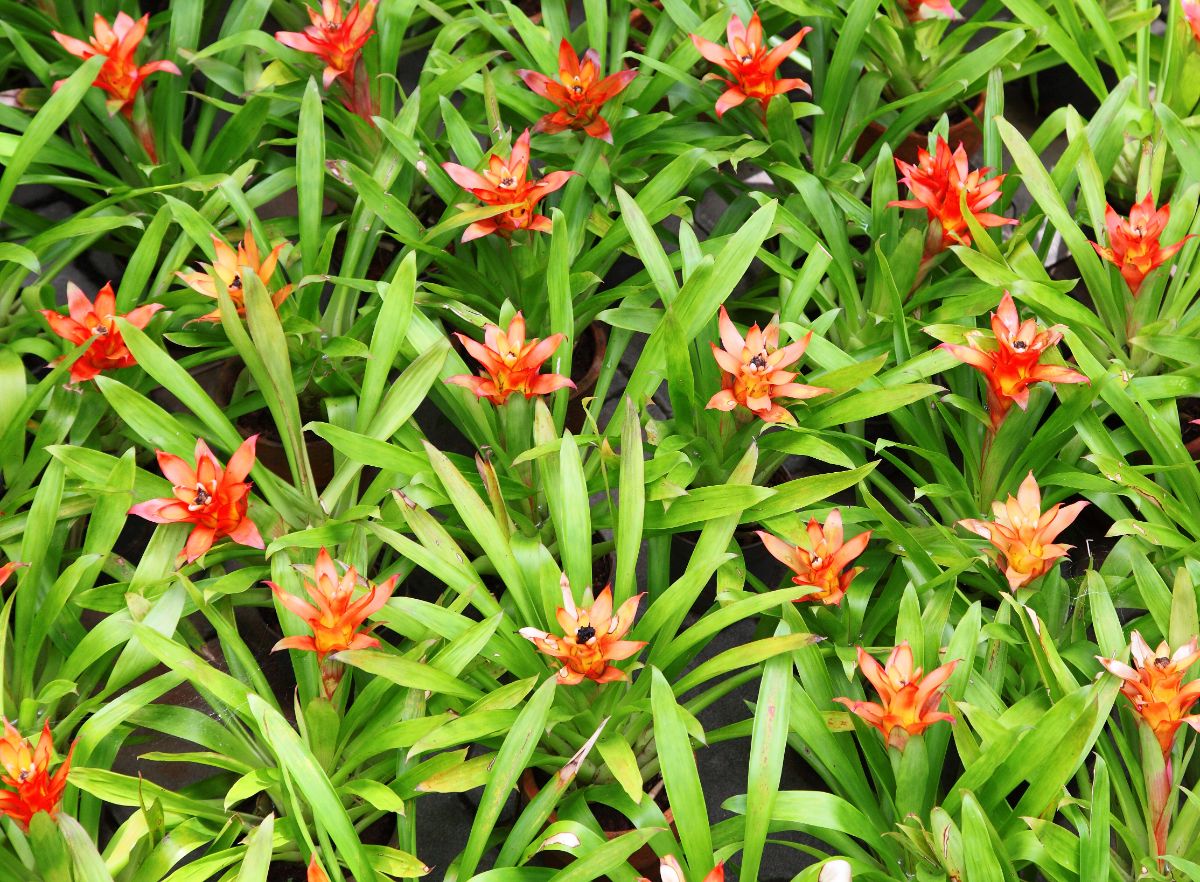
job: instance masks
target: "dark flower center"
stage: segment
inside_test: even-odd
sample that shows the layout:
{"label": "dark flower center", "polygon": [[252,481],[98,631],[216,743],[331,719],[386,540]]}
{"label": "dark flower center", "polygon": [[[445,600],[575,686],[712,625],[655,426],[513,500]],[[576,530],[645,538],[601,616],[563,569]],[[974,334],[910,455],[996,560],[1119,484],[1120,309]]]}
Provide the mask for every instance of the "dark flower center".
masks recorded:
{"label": "dark flower center", "polygon": [[757,370],[764,370],[767,366],[767,360],[764,353],[759,353],[752,358],[749,364]]}
{"label": "dark flower center", "polygon": [[590,626],[585,626],[578,629],[576,637],[578,643],[586,643],[596,636],[596,630]]}
{"label": "dark flower center", "polygon": [[740,63],[744,64],[748,64],[753,61],[753,57],[748,54],[743,54],[739,59]]}
{"label": "dark flower center", "polygon": [[211,496],[207,490],[201,485],[197,485],[194,504],[202,506],[208,504],[211,500]]}
{"label": "dark flower center", "polygon": [[1025,351],[1028,347],[1028,343],[1022,340],[1018,340],[1013,343],[1013,349],[1017,351]]}
{"label": "dark flower center", "polygon": [[243,287],[243,283],[239,274],[234,279],[228,286],[229,290],[236,290],[240,291]]}
{"label": "dark flower center", "polygon": [[1160,668],[1165,668],[1170,665],[1171,659],[1167,657],[1159,657],[1155,659],[1155,665]]}
{"label": "dark flower center", "polygon": [[512,188],[515,184],[515,179],[511,176],[507,176],[502,178],[500,182],[500,186],[506,188]]}

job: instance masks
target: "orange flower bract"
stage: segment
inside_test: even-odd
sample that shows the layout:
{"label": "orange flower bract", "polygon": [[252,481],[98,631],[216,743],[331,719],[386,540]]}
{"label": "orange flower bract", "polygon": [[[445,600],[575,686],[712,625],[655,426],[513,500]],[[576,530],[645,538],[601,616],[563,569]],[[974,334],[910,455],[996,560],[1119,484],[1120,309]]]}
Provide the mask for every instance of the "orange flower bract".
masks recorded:
{"label": "orange flower bract", "polygon": [[955,244],[971,245],[969,228],[962,211],[963,201],[976,222],[985,228],[1014,224],[1018,221],[983,211],[1001,198],[1000,187],[1006,175],[1001,174],[986,180],[987,168],[970,170],[965,149],[961,143],[952,153],[947,142],[939,136],[932,156],[925,148],[918,148],[918,161],[915,165],[896,158],[896,164],[902,175],[900,181],[910,189],[912,199],[888,202],[889,207],[925,209],[930,226],[926,249],[927,254],[935,254]]}
{"label": "orange flower bract", "polygon": [[315,652],[321,661],[330,653],[346,650],[372,648],[380,645],[378,640],[360,629],[364,621],[383,607],[395,589],[400,577],[394,575],[378,586],[368,582],[366,592],[357,600],[353,600],[354,590],[362,582],[355,567],[345,567],[341,573],[326,549],[322,547],[317,555],[312,581],[305,580],[304,589],[316,606],[285,591],[273,582],[266,582],[285,607],[304,620],[312,631],[312,636],[289,636],[276,643],[272,650],[292,649]]}
{"label": "orange flower bract", "polygon": [[321,9],[307,8],[311,24],[301,32],[277,32],[274,37],[285,46],[314,55],[324,61],[323,84],[328,89],[335,80],[342,79],[349,93],[354,91],[355,70],[363,47],[373,33],[372,25],[379,0],[369,0],[363,5],[356,1],[347,12],[343,12],[340,0],[322,0]]}
{"label": "orange flower bract", "polygon": [[[64,316],[53,310],[40,310],[56,335],[78,346],[91,341],[90,345],[70,367],[71,382],[81,382],[92,379],[103,371],[133,366],[136,361],[124,342],[115,322],[116,315],[115,298],[111,284],[107,284],[98,292],[94,304],[75,283],[67,282],[68,315]],[[153,315],[162,308],[160,304],[148,304],[136,308],[122,317],[139,329],[145,328]]]}
{"label": "orange flower bract", "polygon": [[771,98],[798,88],[811,94],[809,85],[799,78],[778,79],[777,69],[812,29],[806,26],[772,50],[766,44],[759,15],[755,12],[746,26],[737,15],[732,15],[727,25],[727,47],[723,47],[696,34],[691,34],[691,40],[704,58],[730,72],[731,80],[715,74],[706,75],[727,84],[727,89],[716,102],[715,111],[718,117],[749,99],[758,100],[764,116]]}
{"label": "orange flower bract", "polygon": [[593,49],[588,49],[581,58],[576,55],[570,43],[565,38],[560,42],[558,82],[538,72],[522,69],[516,72],[530,89],[558,106],[558,110],[542,117],[534,128],[534,132],[557,133],[569,128],[580,130],[593,137],[612,143],[611,127],[599,112],[603,104],[622,91],[638,73],[636,69],[624,70],[602,78],[599,54]]}
{"label": "orange flower bract", "polygon": [[1106,206],[1105,218],[1109,247],[1104,247],[1095,242],[1090,243],[1101,257],[1116,265],[1135,297],[1148,275],[1176,254],[1192,236],[1188,236],[1165,248],[1161,246],[1160,239],[1170,218],[1170,206],[1166,205],[1156,209],[1153,194],[1148,193],[1143,201],[1133,206],[1127,219],[1122,217],[1110,206]]}
{"label": "orange flower bract", "polygon": [[557,611],[557,620],[564,633],[561,637],[530,627],[522,628],[519,633],[534,644],[540,651],[561,661],[563,666],[558,672],[558,681],[566,685],[575,685],[588,678],[600,684],[627,679],[627,675],[610,663],[629,658],[641,650],[647,643],[622,639],[632,625],[642,596],[638,595],[625,601],[613,615],[611,587],[605,587],[590,607],[576,608],[569,583],[564,575],[561,581],[563,604]]}
{"label": "orange flower bract", "polygon": [[1084,500],[1064,506],[1058,503],[1043,513],[1041,509],[1041,491],[1031,471],[1021,483],[1016,497],[1009,496],[1005,502],[993,502],[994,522],[964,518],[959,524],[989,541],[1004,558],[1003,569],[1011,590],[1026,586],[1046,573],[1073,546],[1055,543],[1057,536],[1075,520],[1088,503]]}
{"label": "orange flower bract", "polygon": [[813,592],[798,598],[796,602],[819,601],[826,605],[839,605],[855,576],[862,571],[861,567],[846,569],[867,547],[872,531],[864,532],[844,542],[842,519],[839,509],[833,509],[822,526],[814,517],[806,524],[810,548],[794,546],[764,531],[756,531],[768,551],[795,573],[791,581],[795,584],[815,588]]}
{"label": "orange flower bract", "polygon": [[831,392],[827,388],[811,386],[794,382],[797,373],[784,370],[802,357],[811,337],[811,333],[785,347],[779,348],[779,325],[775,316],[764,330],[755,323],[742,338],[722,305],[719,315],[719,332],[722,346],[711,344],[714,357],[723,372],[722,389],[709,400],[706,408],[730,411],[741,405],[766,422],[795,422],[791,413],[776,402],[777,398],[806,399]]}
{"label": "orange flower bract", "polygon": [[307,878],[306,882],[330,882],[329,878],[319,863],[315,852],[311,857],[307,872]]}
{"label": "orange flower bract", "polygon": [[915,668],[911,646],[905,641],[894,648],[884,667],[859,646],[857,650],[858,666],[876,690],[880,699],[879,703],[854,700],[842,697],[834,699],[880,732],[891,747],[903,749],[912,735],[920,735],[931,725],[940,721],[954,721],[953,715],[938,710],[945,684],[957,665],[957,660],[941,665],[926,675],[920,667]]}
{"label": "orange flower bract", "polygon": [[961,361],[984,373],[988,390],[988,405],[993,431],[998,430],[1014,402],[1022,409],[1027,408],[1030,385],[1043,381],[1055,384],[1088,383],[1087,377],[1065,366],[1040,363],[1042,356],[1062,339],[1063,325],[1041,329],[1033,318],[1021,322],[1013,298],[1006,292],[991,319],[995,348],[980,346],[979,331],[968,332],[966,346],[944,343],[938,347],[948,351]]}
{"label": "orange flower bract", "polygon": [[1189,715],[1188,711],[1200,698],[1200,680],[1183,681],[1186,673],[1200,658],[1200,649],[1196,637],[1173,652],[1165,640],[1152,650],[1138,631],[1133,631],[1131,647],[1133,666],[1112,659],[1097,657],[1106,670],[1123,680],[1121,690],[1143,722],[1152,730],[1164,756],[1170,753],[1178,729],[1185,723],[1200,732],[1200,715]]}
{"label": "orange flower bract", "polygon": [[575,384],[566,376],[539,373],[541,366],[561,344],[564,335],[556,334],[544,339],[533,338],[525,340],[526,327],[523,316],[519,311],[511,320],[506,331],[493,324],[486,325],[484,342],[480,343],[461,333],[456,335],[470,354],[483,368],[482,375],[456,375],[447,378],[445,382],[469,388],[478,398],[486,398],[496,405],[503,405],[511,393],[518,392],[528,398],[548,394],[562,388],[575,388]]}
{"label": "orange flower bract", "polygon": [[0,782],[6,789],[0,790],[0,813],[13,819],[23,830],[28,831],[32,816],[40,812],[46,812],[53,818],[57,816],[67,781],[74,745],[52,776],[49,770],[53,752],[52,737],[48,721],[44,726],[36,747],[22,736],[12,724],[4,720],[4,735],[0,742],[0,765],[3,769]]}
{"label": "orange flower bract", "polygon": [[[261,258],[257,243],[251,230],[247,228],[236,250],[217,236],[212,237],[216,260],[213,265],[206,265],[208,272],[177,272],[176,276],[189,287],[201,294],[214,300],[218,299],[217,287],[214,276],[220,279],[226,289],[240,316],[245,316],[245,296],[242,268],[247,267],[256,275],[271,294],[272,303],[278,308],[292,292],[292,285],[288,284],[271,292],[272,278],[278,265],[280,253],[288,243],[282,242],[273,248],[265,259]],[[194,321],[220,322],[221,318],[219,307],[210,313],[197,317]]]}
{"label": "orange flower bract", "polygon": [[133,506],[128,512],[156,523],[190,523],[194,526],[180,557],[191,563],[208,551],[217,539],[227,537],[239,544],[260,549],[266,547],[257,527],[247,514],[250,483],[244,480],[255,463],[255,446],[258,435],[254,435],[244,441],[230,459],[226,467],[222,467],[202,438],[196,442],[194,468],[179,457],[160,450],[156,453],[163,475],[174,485],[173,497],[153,499]]}
{"label": "orange flower bract", "polygon": [[[83,60],[99,55],[107,58],[93,83],[109,95],[106,105],[110,115],[120,112],[130,117],[135,98],[146,77],[157,72],[165,72],[180,76],[181,72],[173,62],[163,60],[152,62],[139,67],[135,60],[135,54],[146,32],[150,15],[146,14],[136,21],[126,13],[120,12],[111,24],[99,13],[95,14],[93,21],[94,34],[88,43],[52,30],[51,35],[71,54]],[[60,80],[53,85],[56,91],[65,82]]]}
{"label": "orange flower bract", "polygon": [[507,237],[517,230],[526,229],[550,233],[552,223],[548,217],[535,213],[536,206],[544,197],[564,186],[576,171],[556,171],[539,180],[531,181],[527,180],[530,157],[530,132],[527,128],[514,144],[511,154],[506,160],[495,154],[488,157],[488,169],[482,173],[451,162],[442,162],[442,167],[457,184],[487,205],[511,205],[515,206],[494,216],[469,224],[461,240],[465,242],[494,233]]}

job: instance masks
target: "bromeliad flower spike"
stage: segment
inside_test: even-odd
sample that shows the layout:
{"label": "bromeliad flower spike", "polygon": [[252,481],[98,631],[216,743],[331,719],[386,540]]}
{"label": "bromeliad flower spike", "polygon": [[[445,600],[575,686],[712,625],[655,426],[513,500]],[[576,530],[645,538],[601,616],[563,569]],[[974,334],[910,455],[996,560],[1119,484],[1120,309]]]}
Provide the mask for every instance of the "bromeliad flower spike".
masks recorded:
{"label": "bromeliad flower spike", "polygon": [[[1188,671],[1200,658],[1197,637],[1173,651],[1165,640],[1152,650],[1135,629],[1131,640],[1132,667],[1114,659],[1097,657],[1106,670],[1123,681],[1121,691],[1130,702],[1143,728],[1143,746],[1142,767],[1147,805],[1148,828],[1157,856],[1166,855],[1173,812],[1175,807],[1172,750],[1178,730],[1185,723],[1200,732],[1200,715],[1188,714],[1200,696],[1200,680],[1184,681]],[[1153,756],[1154,748],[1146,743],[1150,738],[1162,756]],[[1161,859],[1157,864],[1161,872],[1164,868]]]}
{"label": "bromeliad flower spike", "polygon": [[985,181],[989,168],[970,170],[966,151],[961,143],[952,153],[947,142],[939,135],[933,155],[923,148],[918,150],[918,163],[914,165],[897,158],[896,163],[901,173],[901,182],[909,188],[912,199],[889,202],[889,207],[925,209],[930,225],[926,247],[926,255],[934,255],[955,244],[969,246],[971,242],[969,228],[962,212],[964,197],[967,210],[981,226],[986,228],[1014,224],[1018,221],[983,211],[1001,198],[1000,187],[1005,177],[1003,173]]}
{"label": "bromeliad flower spike", "polygon": [[539,373],[541,366],[554,352],[564,339],[561,333],[540,340],[536,338],[525,340],[526,326],[523,316],[519,311],[510,322],[506,331],[493,324],[485,325],[485,339],[482,344],[461,333],[456,334],[468,352],[484,368],[481,376],[457,375],[447,378],[445,382],[469,388],[478,398],[486,398],[496,405],[503,405],[511,393],[520,392],[527,398],[548,394],[562,388],[575,388],[575,384],[566,376]]}
{"label": "bromeliad flower spike", "polygon": [[647,643],[622,639],[633,623],[642,595],[630,598],[613,614],[611,588],[605,587],[590,607],[576,609],[569,583],[564,575],[561,581],[563,604],[557,611],[557,620],[564,633],[561,637],[530,627],[522,628],[519,633],[534,644],[540,651],[561,661],[563,665],[558,672],[558,680],[565,685],[575,685],[588,678],[600,684],[627,679],[627,675],[610,663],[629,658],[641,650]]}
{"label": "bromeliad flower spike", "polygon": [[1152,650],[1138,631],[1133,631],[1131,647],[1133,667],[1113,659],[1097,657],[1108,672],[1123,679],[1122,691],[1142,721],[1154,734],[1164,756],[1169,755],[1178,729],[1185,723],[1200,732],[1200,715],[1187,713],[1200,698],[1200,680],[1183,681],[1187,672],[1200,658],[1200,650],[1196,637],[1173,652],[1165,640]]}
{"label": "bromeliad flower spike", "polygon": [[323,84],[327,89],[340,80],[345,93],[343,102],[348,109],[370,122],[373,111],[369,95],[369,87],[361,64],[362,48],[374,32],[372,26],[379,0],[369,0],[364,5],[357,1],[344,13],[339,0],[322,0],[321,9],[307,8],[311,24],[301,32],[277,32],[274,37],[285,46],[314,55],[324,61]]}
{"label": "bromeliad flower spike", "polygon": [[554,134],[569,128],[579,130],[612,144],[611,128],[600,112],[602,105],[621,92],[637,75],[637,69],[623,70],[602,79],[599,55],[594,49],[588,49],[581,60],[575,53],[569,42],[565,38],[560,42],[558,82],[538,72],[522,69],[516,72],[531,90],[554,103],[560,109],[542,117],[534,127],[534,131]]}
{"label": "bromeliad flower spike", "polygon": [[764,531],[756,531],[768,551],[793,571],[792,582],[797,585],[813,587],[814,591],[799,598],[796,602],[819,601],[826,605],[839,605],[855,576],[863,571],[862,567],[845,568],[867,548],[872,531],[863,532],[848,541],[844,541],[842,519],[839,509],[834,509],[828,516],[823,526],[814,518],[807,523],[810,548],[794,546]]}
{"label": "bromeliad flower spike", "polygon": [[[212,237],[216,260],[213,265],[205,265],[209,272],[176,272],[177,277],[195,291],[214,300],[219,299],[214,275],[222,281],[240,316],[245,316],[245,291],[241,273],[243,267],[247,267],[256,274],[266,288],[271,292],[272,279],[278,264],[280,253],[288,243],[282,242],[273,248],[266,258],[262,259],[252,231],[248,227],[236,250],[217,236]],[[270,293],[272,302],[277,309],[285,301],[292,291],[293,286],[288,284]],[[194,321],[220,322],[221,318],[219,308],[198,317]]]}
{"label": "bromeliad flower spike", "polygon": [[893,649],[884,667],[860,647],[857,648],[858,666],[879,694],[880,703],[857,701],[842,697],[834,699],[881,732],[889,746],[903,750],[911,735],[920,735],[931,725],[940,721],[954,721],[953,715],[938,710],[945,684],[957,665],[957,660],[942,665],[925,675],[920,667],[915,668],[911,646],[905,641]]}
{"label": "bromeliad flower spike", "polygon": [[719,316],[719,331],[722,345],[711,344],[714,357],[723,372],[722,389],[709,400],[706,408],[731,411],[740,405],[766,422],[794,422],[794,416],[774,400],[779,398],[806,399],[828,393],[830,389],[792,382],[798,374],[784,369],[802,357],[811,337],[811,333],[781,349],[778,345],[779,331],[777,317],[773,318],[764,330],[753,324],[743,339],[722,305]]}
{"label": "bromeliad flower spike", "polygon": [[22,736],[12,724],[4,720],[4,736],[0,741],[0,765],[3,769],[0,782],[6,789],[0,790],[0,813],[13,819],[24,831],[28,831],[31,818],[39,812],[47,812],[52,819],[57,816],[67,781],[74,745],[52,776],[49,771],[53,750],[52,738],[49,723],[45,724],[36,747]]}
{"label": "bromeliad flower spike", "polygon": [[527,128],[514,144],[511,155],[506,159],[494,154],[488,157],[488,169],[481,173],[451,162],[442,163],[442,167],[455,182],[487,205],[497,206],[510,205],[515,206],[492,217],[472,223],[467,227],[462,238],[463,243],[495,232],[506,238],[516,231],[523,229],[550,232],[552,223],[548,217],[535,213],[536,206],[544,197],[564,186],[577,171],[556,171],[537,181],[527,181],[530,152],[530,133]]}
{"label": "bromeliad flower spike", "polygon": [[1047,572],[1073,546],[1055,543],[1055,538],[1075,520],[1088,503],[1084,500],[1065,506],[1057,504],[1042,513],[1040,489],[1031,470],[1021,484],[1016,497],[1009,496],[1006,501],[993,503],[994,522],[971,519],[960,520],[958,524],[987,539],[1005,559],[1002,566],[1011,591],[1027,586]]}
{"label": "bromeliad flower spike", "polygon": [[1095,243],[1090,243],[1101,257],[1117,266],[1134,296],[1137,296],[1147,276],[1177,253],[1192,236],[1188,236],[1165,248],[1161,246],[1160,239],[1170,218],[1170,205],[1156,209],[1153,194],[1148,193],[1143,201],[1133,206],[1127,219],[1122,217],[1110,206],[1106,206],[1105,220],[1109,244],[1107,248]]}
{"label": "bromeliad flower spike", "polygon": [[1027,408],[1030,385],[1042,381],[1058,384],[1073,384],[1089,382],[1085,376],[1068,367],[1040,363],[1043,354],[1061,340],[1064,326],[1056,325],[1049,328],[1040,328],[1034,319],[1020,320],[1013,298],[1006,292],[991,319],[995,348],[982,348],[979,331],[968,332],[966,346],[947,343],[939,345],[961,361],[984,373],[988,390],[988,406],[993,432],[998,431],[1014,402],[1022,409]]}
{"label": "bromeliad flower spike", "polygon": [[194,525],[180,558],[191,563],[208,551],[217,540],[226,537],[239,544],[258,549],[266,547],[257,527],[247,514],[250,483],[244,480],[255,463],[255,446],[258,435],[254,435],[244,441],[229,460],[227,467],[222,467],[202,438],[196,441],[194,468],[178,457],[160,450],[157,454],[160,469],[173,485],[174,497],[153,499],[133,506],[128,512],[156,523],[190,523]]}
{"label": "bromeliad flower spike", "polygon": [[[98,13],[94,16],[94,34],[88,43],[52,30],[51,35],[71,54],[85,61],[97,55],[105,56],[106,60],[92,85],[103,89],[108,95],[106,106],[111,116],[119,112],[130,118],[134,101],[145,79],[153,73],[162,72],[180,75],[181,71],[173,62],[162,60],[138,66],[134,57],[147,29],[149,13],[136,20],[121,11],[110,26],[105,18]],[[56,91],[64,81],[59,80],[54,87]]]}
{"label": "bromeliad flower spike", "polygon": [[777,69],[798,46],[811,28],[805,27],[773,49],[769,49],[764,40],[763,27],[756,11],[746,26],[737,15],[731,16],[727,28],[727,48],[694,34],[690,35],[693,43],[704,58],[729,72],[731,79],[713,73],[705,76],[724,82],[728,87],[715,104],[715,110],[718,117],[749,99],[758,100],[764,117],[771,98],[795,89],[800,89],[811,94],[809,85],[799,78],[778,79]]}
{"label": "bromeliad flower spike", "polygon": [[[92,341],[90,345],[70,367],[71,382],[78,383],[92,379],[103,371],[133,366],[136,361],[124,342],[116,324],[115,297],[110,282],[97,293],[94,304],[75,283],[67,282],[68,313],[67,317],[53,310],[40,310],[54,333],[65,340],[78,346]],[[122,317],[139,329],[145,328],[151,318],[162,306],[158,304],[148,304],[136,308]]]}
{"label": "bromeliad flower spike", "polygon": [[362,582],[355,567],[348,567],[341,573],[326,549],[322,548],[318,553],[313,573],[313,581],[304,580],[305,591],[317,606],[286,592],[275,583],[268,581],[268,585],[286,608],[304,620],[312,631],[312,636],[300,635],[283,638],[273,647],[273,651],[292,649],[315,652],[322,667],[322,678],[327,697],[332,697],[345,671],[341,665],[332,666],[325,664],[327,654],[347,650],[365,649],[380,646],[379,640],[360,630],[364,621],[383,607],[394,591],[400,577],[394,575],[380,585],[367,583],[367,591],[357,600],[353,599],[354,589]]}
{"label": "bromeliad flower spike", "polygon": [[367,582],[368,589],[357,601],[353,600],[354,589],[362,582],[355,567],[345,567],[341,574],[326,548],[320,548],[313,571],[314,582],[305,580],[304,588],[316,606],[286,592],[273,582],[266,582],[286,608],[305,620],[313,633],[309,636],[285,637],[274,646],[273,650],[292,649],[316,652],[321,661],[330,653],[346,650],[379,647],[379,641],[360,629],[366,619],[383,607],[394,591],[400,577],[394,575],[378,586]]}

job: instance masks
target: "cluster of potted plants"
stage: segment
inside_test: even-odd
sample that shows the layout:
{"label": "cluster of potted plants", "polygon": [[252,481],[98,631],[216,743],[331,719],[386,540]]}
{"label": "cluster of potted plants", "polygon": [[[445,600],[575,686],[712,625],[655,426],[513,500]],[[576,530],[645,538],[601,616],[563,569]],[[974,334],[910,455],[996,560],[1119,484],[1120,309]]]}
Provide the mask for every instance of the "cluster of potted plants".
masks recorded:
{"label": "cluster of potted plants", "polygon": [[[541,0],[145,0],[0,0],[0,879],[52,882],[364,882],[425,877],[478,882],[966,880],[1199,880],[1200,488],[1200,4],[1170,2],[882,0]],[[721,745],[743,759],[716,772],[703,758]]]}

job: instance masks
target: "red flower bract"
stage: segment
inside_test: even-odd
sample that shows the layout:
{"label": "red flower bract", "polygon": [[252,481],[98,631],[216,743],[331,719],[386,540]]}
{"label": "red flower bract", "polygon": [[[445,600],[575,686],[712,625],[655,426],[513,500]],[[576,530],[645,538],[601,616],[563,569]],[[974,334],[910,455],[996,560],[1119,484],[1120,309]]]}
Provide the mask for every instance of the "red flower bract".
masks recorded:
{"label": "red flower bract", "polygon": [[493,233],[508,237],[516,230],[525,229],[547,232],[551,230],[551,219],[535,212],[537,204],[546,196],[564,186],[576,171],[555,171],[538,181],[527,181],[527,175],[530,157],[530,133],[527,128],[517,140],[508,160],[494,154],[488,157],[488,169],[481,173],[451,162],[442,163],[442,167],[453,180],[487,205],[511,205],[515,206],[492,217],[469,224],[461,240],[465,242]]}
{"label": "red flower bract", "polygon": [[580,60],[569,43],[565,38],[560,42],[558,82],[538,72],[522,69],[516,72],[531,90],[557,105],[560,110],[543,116],[535,126],[534,131],[552,134],[568,128],[580,130],[593,137],[612,143],[612,137],[609,125],[599,113],[601,106],[624,89],[637,74],[637,69],[624,70],[601,79],[600,55],[593,49],[588,49]]}
{"label": "red flower bract", "polygon": [[1107,248],[1095,243],[1090,243],[1101,257],[1117,266],[1131,291],[1136,296],[1147,276],[1177,253],[1192,236],[1187,236],[1175,243],[1164,248],[1159,241],[1171,216],[1169,204],[1156,209],[1153,194],[1149,192],[1142,202],[1133,206],[1127,219],[1122,217],[1110,206],[1106,206],[1105,218],[1109,244]]}
{"label": "red flower bract", "polygon": [[947,142],[939,135],[933,155],[923,148],[918,149],[918,163],[914,165],[897,158],[896,163],[902,175],[901,180],[911,191],[912,199],[889,202],[889,207],[925,209],[931,226],[926,247],[927,254],[934,254],[954,244],[971,245],[969,228],[961,210],[964,198],[967,210],[979,224],[985,228],[1013,224],[1018,221],[982,211],[1001,198],[1000,187],[1006,175],[999,175],[987,180],[983,179],[989,169],[970,170],[966,151],[961,143],[952,153]]}
{"label": "red flower bract", "polygon": [[478,398],[486,398],[496,405],[503,405],[511,393],[520,392],[527,398],[548,394],[562,388],[575,388],[575,384],[567,377],[557,374],[539,374],[541,366],[554,352],[564,339],[561,333],[542,339],[525,339],[526,327],[523,315],[519,311],[511,320],[506,331],[493,324],[485,325],[485,339],[482,344],[461,333],[455,333],[468,352],[484,368],[481,375],[456,375],[447,378],[445,382],[469,388]]}
{"label": "red flower bract", "polygon": [[226,536],[238,544],[260,549],[266,547],[257,527],[247,514],[250,483],[243,481],[255,463],[255,446],[258,435],[254,435],[243,442],[230,459],[226,468],[222,466],[202,439],[196,441],[194,468],[178,457],[163,451],[157,451],[158,462],[163,473],[174,486],[174,497],[153,499],[133,506],[128,512],[156,523],[192,523],[194,527],[180,556],[190,564],[209,550],[216,540]]}
{"label": "red flower bract", "polygon": [[938,667],[926,675],[920,667],[915,668],[911,646],[905,641],[894,648],[884,667],[859,646],[856,651],[859,667],[878,692],[881,703],[858,701],[840,697],[833,699],[844,705],[853,713],[880,731],[891,747],[903,749],[912,735],[920,735],[932,724],[939,721],[954,721],[953,715],[938,711],[945,683],[957,665],[957,660]]}
{"label": "red flower bract", "polygon": [[[116,324],[115,297],[110,282],[98,292],[94,304],[75,283],[68,282],[67,289],[69,315],[64,316],[53,310],[40,310],[54,333],[72,344],[79,345],[92,342],[72,365],[70,371],[71,380],[76,383],[88,380],[107,370],[133,366],[136,361],[124,342]],[[140,329],[144,328],[155,313],[163,307],[159,304],[146,304],[121,317]]]}
{"label": "red flower bract", "polygon": [[53,818],[57,816],[67,781],[74,745],[52,776],[49,771],[53,750],[52,738],[49,723],[45,724],[36,748],[4,719],[4,736],[0,741],[0,765],[3,769],[0,779],[0,784],[9,789],[0,790],[0,813],[13,819],[23,830],[28,831],[30,822],[35,813],[46,812]]}
{"label": "red flower bract", "polygon": [[1027,408],[1030,385],[1042,381],[1058,384],[1088,383],[1087,377],[1072,369],[1058,365],[1040,364],[1041,356],[1061,340],[1064,326],[1058,325],[1043,329],[1032,318],[1021,322],[1012,296],[1005,292],[997,310],[991,317],[995,348],[982,348],[977,331],[968,332],[966,346],[946,343],[938,346],[984,374],[988,389],[988,404],[993,432],[998,430],[1014,402],[1022,409]]}
{"label": "red flower bract", "polygon": [[[150,14],[144,15],[136,21],[122,11],[116,16],[110,28],[108,21],[98,13],[94,17],[94,34],[88,43],[52,30],[52,36],[71,54],[85,61],[99,54],[107,58],[92,85],[103,89],[109,96],[106,105],[110,114],[121,112],[130,117],[136,95],[146,77],[160,71],[180,75],[181,70],[171,61],[155,61],[139,67],[134,58],[138,47],[146,32]],[[56,91],[65,82],[60,80],[53,86]]]}
{"label": "red flower bract", "polygon": [[362,48],[373,33],[372,26],[378,0],[369,0],[363,5],[356,1],[345,14],[341,7],[341,0],[322,0],[321,10],[307,8],[311,24],[301,32],[277,32],[274,37],[285,46],[314,55],[324,61],[323,84],[328,89],[336,79],[342,79],[349,93],[354,93],[355,70]]}
{"label": "red flower bract", "polygon": [[805,27],[773,49],[769,49],[765,42],[761,21],[756,11],[746,26],[737,15],[731,16],[727,28],[728,49],[695,34],[690,35],[693,43],[705,59],[723,68],[731,74],[731,80],[715,74],[706,75],[725,83],[728,87],[718,100],[714,109],[719,119],[725,112],[749,99],[758,100],[764,116],[771,98],[798,88],[811,94],[808,84],[799,78],[778,79],[777,69],[797,47],[811,28]]}

